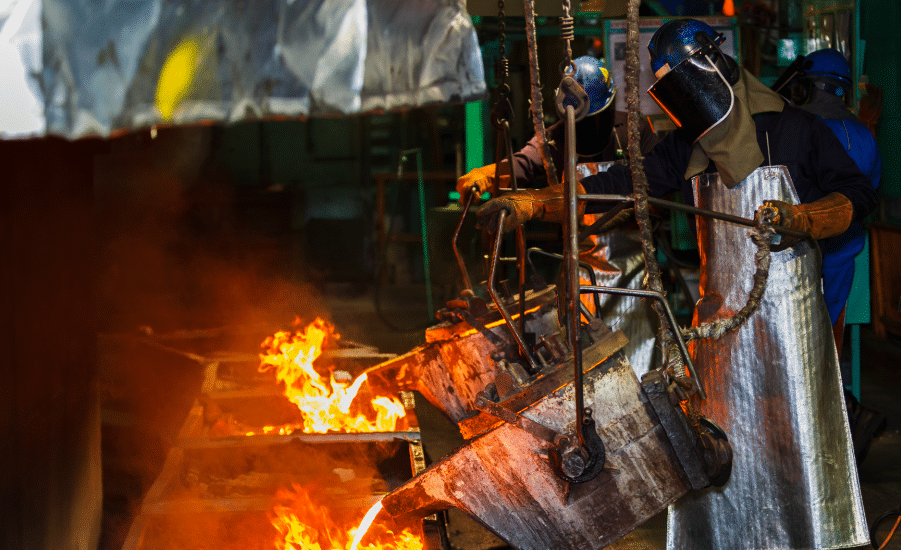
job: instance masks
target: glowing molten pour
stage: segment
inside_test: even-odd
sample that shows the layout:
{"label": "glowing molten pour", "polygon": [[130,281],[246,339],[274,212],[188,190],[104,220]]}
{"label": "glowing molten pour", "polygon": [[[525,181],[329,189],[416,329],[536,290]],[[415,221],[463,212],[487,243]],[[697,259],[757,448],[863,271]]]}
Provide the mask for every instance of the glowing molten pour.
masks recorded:
{"label": "glowing molten pour", "polygon": [[[396,534],[383,524],[372,523],[382,506],[379,501],[369,511],[358,528],[352,527],[355,523],[342,526],[332,519],[330,510],[316,505],[304,489],[295,484],[292,490],[283,489],[278,491],[275,498],[283,503],[275,505],[270,516],[271,523],[279,533],[274,542],[277,550],[424,550],[422,539],[407,528]],[[359,546],[364,534],[369,542]]]}
{"label": "glowing molten pour", "polygon": [[[340,338],[332,325],[318,318],[304,329],[295,332],[279,331],[265,340],[262,345],[260,372],[274,371],[278,381],[285,384],[284,395],[301,410],[303,418],[302,431],[308,433],[395,431],[397,420],[406,414],[402,403],[394,396],[377,396],[365,404],[354,404],[354,400],[367,377],[364,372],[353,381],[321,376],[313,367],[314,361],[322,354],[322,347],[327,338],[336,339]],[[278,432],[282,434],[290,433],[301,426],[265,427],[263,433]]]}

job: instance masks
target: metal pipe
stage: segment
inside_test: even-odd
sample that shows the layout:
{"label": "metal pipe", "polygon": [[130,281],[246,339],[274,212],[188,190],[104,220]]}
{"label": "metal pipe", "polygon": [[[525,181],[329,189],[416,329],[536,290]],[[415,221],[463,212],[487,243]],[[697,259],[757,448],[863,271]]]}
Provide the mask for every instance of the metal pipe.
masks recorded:
{"label": "metal pipe", "polygon": [[[548,252],[536,247],[528,248],[527,256],[532,269],[537,272],[537,269],[531,259],[532,254],[538,254],[547,257],[559,260],[564,260],[564,255]],[[587,271],[589,280],[592,285],[597,285],[597,277],[595,272],[591,265],[585,262],[580,261],[579,266]],[[599,297],[595,293],[594,299],[596,310],[596,316],[600,316],[601,305]]]}
{"label": "metal pipe", "polygon": [[421,223],[421,235],[423,242],[423,250],[424,272],[428,314],[431,319],[435,313],[432,289],[430,257],[428,249],[428,237],[423,169],[422,164],[422,152],[421,148],[415,148],[402,151],[398,171],[398,180],[401,177],[403,165],[409,154],[415,154],[418,179],[418,185],[419,207]]}
{"label": "metal pipe", "polygon": [[[524,229],[521,224],[515,229],[516,249],[518,264],[519,276],[518,280],[519,286],[519,326],[520,334],[525,334],[525,276],[526,272],[525,261],[525,250]],[[518,190],[516,168],[513,153],[510,127],[508,120],[503,120],[503,127],[505,148],[508,164],[511,188],[514,192]]]}
{"label": "metal pipe", "polygon": [[[649,197],[648,202],[652,205],[702,216],[727,222],[750,227],[755,227],[757,223],[753,220],[734,215],[700,208],[667,200]],[[594,202],[634,202],[634,197],[625,195],[603,194],[585,194],[578,196],[578,200]],[[810,240],[810,235],[804,232],[780,227],[772,226],[777,233],[796,238]]]}
{"label": "metal pipe", "polygon": [[549,185],[553,186],[559,183],[554,163],[548,150],[548,145],[545,130],[540,81],[537,54],[537,43],[533,0],[524,0],[524,15],[531,82],[530,87],[531,96],[530,109],[535,133],[538,138],[539,150],[548,180]]}
{"label": "metal pipe", "polygon": [[464,261],[458,247],[458,239],[462,229],[464,221],[468,213],[475,198],[475,194],[479,191],[477,186],[472,186],[465,201],[463,212],[454,232],[452,242],[452,248],[463,277],[466,290],[474,290]]}
{"label": "metal pipe", "polygon": [[581,302],[579,296],[578,255],[578,217],[577,204],[576,155],[575,108],[568,104],[565,111],[565,173],[564,198],[567,208],[567,222],[564,227],[566,236],[564,243],[566,294],[566,308],[568,320],[568,334],[574,362],[574,385],[576,417],[576,433],[581,447],[587,449],[582,430],[584,419],[584,389],[582,365],[582,356],[579,336],[581,316],[578,306]]}
{"label": "metal pipe", "polygon": [[628,207],[628,201],[623,201],[605,213],[589,226],[583,229],[578,238],[579,242],[580,242],[590,236],[594,230],[601,228],[623,210]]}
{"label": "metal pipe", "polygon": [[498,310],[504,319],[508,328],[516,342],[519,348],[521,355],[528,361],[533,373],[537,373],[540,369],[529,352],[521,335],[517,330],[511,317],[504,306],[494,287],[496,276],[498,260],[500,253],[501,244],[503,239],[503,227],[507,214],[506,210],[501,210],[498,214],[498,228],[493,251],[490,263],[487,285],[487,289]]}
{"label": "metal pipe", "polygon": [[675,339],[701,399],[706,399],[706,393],[704,389],[703,384],[694,366],[685,344],[680,335],[680,331],[674,316],[669,306],[666,296],[662,293],[650,290],[615,288],[617,287],[591,286],[585,285],[580,287],[580,292],[596,292],[631,296],[652,298],[660,303],[666,313],[666,317],[672,330]]}

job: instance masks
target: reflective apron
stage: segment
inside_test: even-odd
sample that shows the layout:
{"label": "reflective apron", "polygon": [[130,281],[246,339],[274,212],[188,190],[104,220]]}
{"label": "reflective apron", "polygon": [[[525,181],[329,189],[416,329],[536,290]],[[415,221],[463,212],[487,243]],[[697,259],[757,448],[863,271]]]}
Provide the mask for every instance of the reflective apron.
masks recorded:
{"label": "reflective apron", "polygon": [[[726,486],[688,495],[670,508],[667,538],[668,550],[729,550],[824,549],[858,547],[869,543],[844,401],[836,350],[821,288],[819,252],[803,241],[788,249],[773,253],[766,291],[759,309],[744,325],[716,340],[701,340],[694,344],[695,363],[709,396],[697,409],[724,429],[734,450],[732,475]],[[695,324],[729,316],[744,306],[756,267],[748,227],[697,217],[701,270],[701,296],[695,312]],[[786,167],[761,167],[730,190],[712,173],[693,178],[695,205],[752,219],[758,206],[770,198],[797,205],[798,197]]]}
{"label": "reflective apron", "polygon": [[[637,229],[618,229],[590,237],[591,247],[580,251],[580,262],[590,265],[595,274],[598,285],[634,289],[642,289],[646,271],[640,238]],[[656,314],[647,302],[637,298],[607,294],[600,294],[600,318],[614,329],[622,330],[629,339],[624,351],[638,379],[650,369],[659,366],[661,355],[656,343],[658,322]],[[577,164],[577,175],[581,179],[607,170],[614,162],[583,163]],[[596,305],[592,294],[583,295],[581,299],[593,314]],[[585,214],[582,221],[586,226],[593,223],[603,214]],[[591,284],[584,270],[580,269],[581,284]]]}

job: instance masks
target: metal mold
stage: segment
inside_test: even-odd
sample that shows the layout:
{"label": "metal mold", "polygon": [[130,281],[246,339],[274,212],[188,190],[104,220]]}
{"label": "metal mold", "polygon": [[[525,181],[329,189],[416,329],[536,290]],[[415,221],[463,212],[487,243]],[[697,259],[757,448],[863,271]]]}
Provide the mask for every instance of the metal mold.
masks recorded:
{"label": "metal mold", "polygon": [[[516,548],[523,550],[604,548],[700,484],[686,473],[686,467],[702,468],[700,455],[685,452],[681,458],[675,448],[695,450],[699,443],[691,432],[668,431],[621,350],[623,339],[612,333],[585,350],[584,393],[585,405],[591,409],[597,435],[603,443],[606,457],[600,474],[583,483],[568,483],[554,470],[550,458],[557,446],[521,427],[485,413],[460,425],[473,439],[382,499],[385,510],[395,517],[420,517],[452,507],[461,509]],[[558,433],[573,436],[575,408],[573,378],[543,394],[529,387],[498,405]],[[571,360],[556,372],[573,371]],[[666,406],[675,411],[680,407],[668,401]]]}

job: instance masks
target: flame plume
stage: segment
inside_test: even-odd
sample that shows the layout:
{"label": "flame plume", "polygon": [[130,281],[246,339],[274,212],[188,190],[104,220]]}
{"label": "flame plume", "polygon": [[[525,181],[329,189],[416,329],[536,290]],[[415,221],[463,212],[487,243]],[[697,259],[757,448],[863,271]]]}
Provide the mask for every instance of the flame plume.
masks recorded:
{"label": "flame plume", "polygon": [[[341,526],[333,520],[329,509],[317,505],[303,488],[294,483],[293,490],[281,489],[276,494],[276,498],[279,503],[274,506],[269,519],[278,532],[274,542],[276,550],[350,550],[357,531],[356,523],[346,526]],[[396,534],[384,524],[373,522],[365,536],[367,543],[356,547],[356,550],[423,550],[424,546],[421,538],[407,528]]]}
{"label": "flame plume", "polygon": [[289,434],[300,427],[306,433],[346,432],[351,433],[385,431],[394,431],[398,420],[406,415],[403,404],[394,396],[378,396],[369,401],[368,406],[357,404],[356,409],[369,409],[370,414],[351,412],[354,400],[367,377],[364,373],[351,382],[321,375],[315,370],[313,363],[322,355],[322,348],[327,339],[337,340],[341,336],[334,332],[333,325],[319,318],[301,330],[294,332],[280,331],[267,338],[262,345],[260,372],[273,371],[278,382],[283,382],[285,387],[284,394],[302,412],[303,426],[264,427],[263,433]]}

